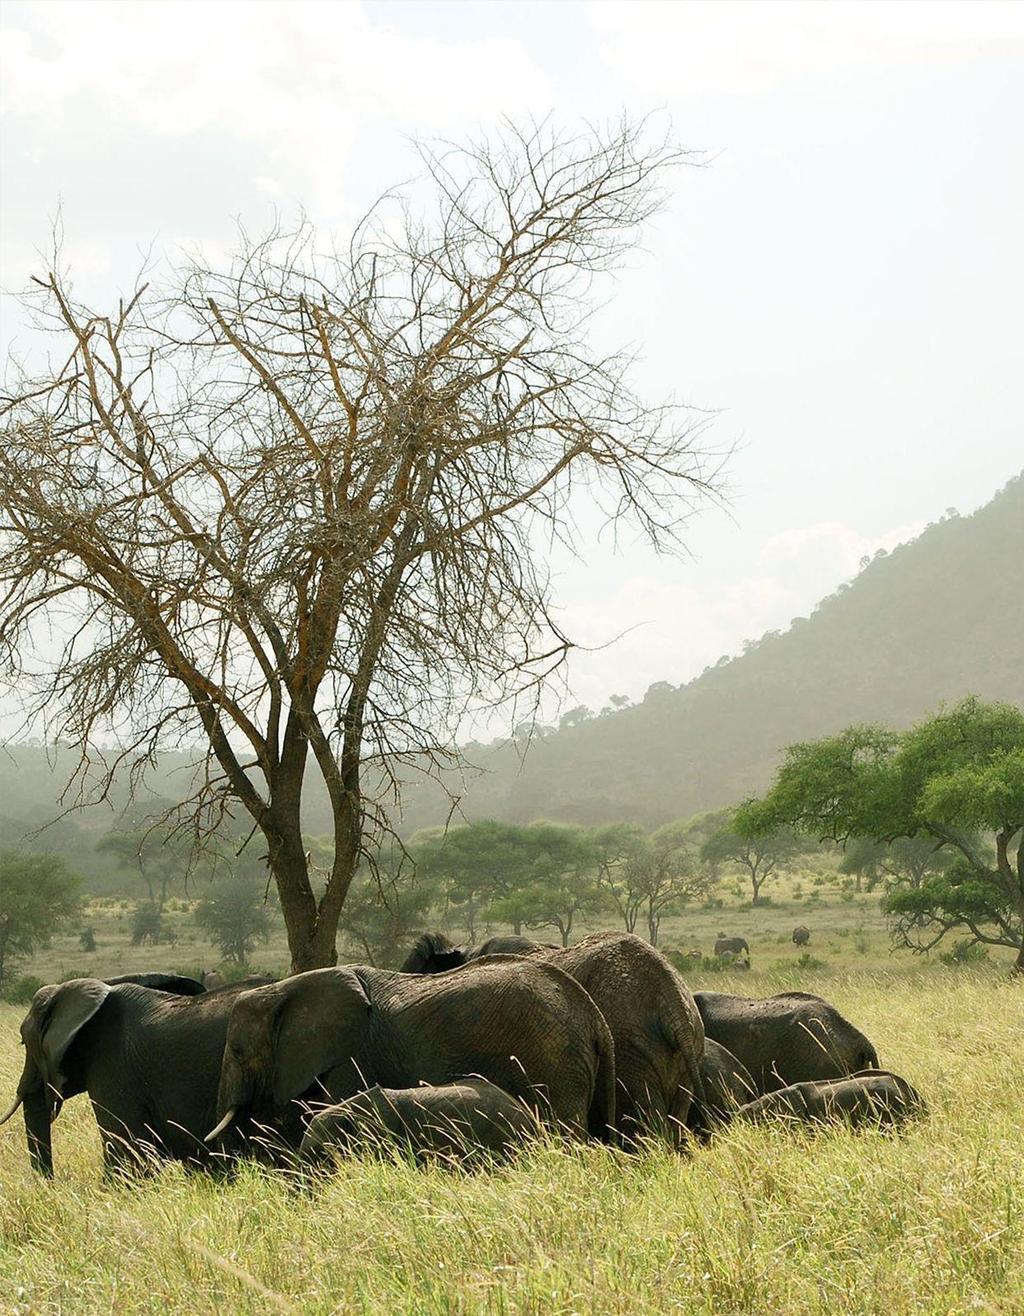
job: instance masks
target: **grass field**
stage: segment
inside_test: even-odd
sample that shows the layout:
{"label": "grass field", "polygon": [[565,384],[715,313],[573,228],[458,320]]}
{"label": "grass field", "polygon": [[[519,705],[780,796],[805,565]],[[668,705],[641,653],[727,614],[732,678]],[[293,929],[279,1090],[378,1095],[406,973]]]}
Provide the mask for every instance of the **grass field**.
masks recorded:
{"label": "grass field", "polygon": [[[843,887],[836,872],[828,871],[787,874],[769,886],[770,902],[752,908],[748,892],[731,880],[722,881],[709,904],[690,907],[662,922],[661,948],[684,952],[696,947],[710,957],[717,934],[744,935],[751,947],[752,971],[745,976],[748,991],[755,995],[767,992],[763,979],[806,973],[790,937],[795,925],[805,924],[813,934],[805,953],[812,957],[814,973],[828,977],[852,972],[905,970],[924,963],[906,951],[893,952],[877,892],[858,893]],[[54,937],[51,945],[17,964],[14,974],[28,974],[48,982],[75,976],[105,976],[160,967],[188,973],[216,967],[221,955],[195,922],[188,902],[174,898],[164,915],[164,925],[174,941],[155,947],[129,944],[133,903],[128,897],[94,902],[86,907],[74,928]],[[289,954],[278,909],[272,907],[270,940],[257,946],[251,958],[255,968],[281,974],[287,971]],[[590,931],[620,926],[606,916],[581,922],[572,935],[573,941]],[[77,931],[86,925],[94,931],[96,951],[87,953],[80,948]],[[996,948],[988,955],[993,966],[1009,968],[1015,952]],[[342,959],[364,961],[364,952],[343,942],[338,947]],[[478,938],[509,930],[505,924],[478,928]],[[547,928],[531,934],[542,940],[557,939],[557,933]],[[715,986],[721,975],[707,975],[702,985]],[[458,941],[465,931],[457,927],[450,934]]]}
{"label": "grass field", "polygon": [[[995,969],[806,975],[799,985],[824,992],[876,1041],[883,1061],[912,1079],[930,1102],[931,1117],[901,1137],[835,1131],[815,1138],[772,1130],[735,1130],[685,1160],[657,1150],[633,1159],[598,1148],[538,1147],[501,1170],[465,1176],[397,1164],[352,1163],[315,1194],[303,1196],[263,1172],[246,1169],[231,1183],[212,1183],[171,1166],[138,1183],[111,1185],[101,1180],[95,1122],[84,1098],[69,1103],[54,1130],[56,1180],[39,1183],[29,1172],[18,1117],[0,1132],[0,1311],[60,1313],[212,1312],[540,1313],[1024,1313],[1024,987]],[[15,1032],[22,1010],[4,1006],[0,1018],[0,1102],[11,1096],[21,1061]],[[726,990],[750,990],[750,975],[714,978]],[[761,973],[757,993],[791,983]]]}

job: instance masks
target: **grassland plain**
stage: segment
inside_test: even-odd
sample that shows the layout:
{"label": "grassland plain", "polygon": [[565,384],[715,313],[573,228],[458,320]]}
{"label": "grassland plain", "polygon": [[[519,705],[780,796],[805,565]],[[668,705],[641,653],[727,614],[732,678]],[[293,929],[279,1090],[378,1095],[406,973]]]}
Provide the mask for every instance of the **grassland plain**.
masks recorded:
{"label": "grassland plain", "polygon": [[[0,1132],[0,1310],[22,1313],[490,1313],[932,1313],[1024,1313],[1024,987],[994,970],[934,969],[805,977],[800,986],[824,991],[876,1040],[883,1060],[917,1084],[930,1102],[931,1116],[901,1137],[835,1131],[815,1137],[776,1130],[735,1129],[687,1159],[656,1150],[631,1158],[597,1147],[536,1146],[507,1167],[466,1176],[394,1163],[352,1162],[312,1194],[300,1194],[281,1179],[246,1166],[231,1182],[212,1182],[172,1165],[136,1182],[110,1184],[101,1179],[95,1123],[85,1099],[70,1102],[54,1130],[57,1178],[48,1184],[31,1176],[17,1120]],[[19,1073],[18,1008],[4,1007],[0,1020],[0,1093],[6,1101]],[[715,977],[717,986],[746,991],[750,977]],[[758,992],[792,984],[759,976]]]}

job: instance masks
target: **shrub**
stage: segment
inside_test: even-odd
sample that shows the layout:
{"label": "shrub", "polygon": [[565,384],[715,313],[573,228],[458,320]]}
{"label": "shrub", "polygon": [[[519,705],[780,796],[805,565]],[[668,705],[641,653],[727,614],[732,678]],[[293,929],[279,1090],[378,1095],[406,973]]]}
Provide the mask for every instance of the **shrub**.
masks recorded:
{"label": "shrub", "polygon": [[131,938],[131,945],[136,946],[148,943],[155,946],[161,941],[162,924],[161,911],[155,903],[147,902],[137,906],[132,917]]}
{"label": "shrub", "polygon": [[30,1003],[36,991],[44,985],[43,980],[31,975],[23,975],[10,980],[3,990],[2,998],[6,1003],[18,1005]]}
{"label": "shrub", "polygon": [[989,953],[988,948],[978,942],[962,939],[955,942],[951,950],[939,953],[939,961],[945,965],[953,967],[976,965],[980,964],[987,960]]}
{"label": "shrub", "polygon": [[79,946],[82,951],[88,953],[93,953],[97,950],[97,945],[94,932],[91,927],[86,927],[79,933]]}

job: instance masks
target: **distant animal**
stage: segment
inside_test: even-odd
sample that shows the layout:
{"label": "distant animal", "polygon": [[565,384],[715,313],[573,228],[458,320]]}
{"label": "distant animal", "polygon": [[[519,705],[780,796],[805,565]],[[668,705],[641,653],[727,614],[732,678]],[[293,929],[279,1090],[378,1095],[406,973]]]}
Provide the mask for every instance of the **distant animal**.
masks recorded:
{"label": "distant animal", "polygon": [[800,992],[785,993],[761,999],[714,992],[699,992],[693,995],[704,1024],[705,1034],[727,1048],[750,1071],[759,1095],[800,1082],[841,1078],[861,1070],[879,1068],[877,1052],[870,1040],[823,998]]}
{"label": "distant animal", "polygon": [[687,952],[685,958],[695,965],[700,965],[703,960],[703,953],[698,949],[692,949]]}
{"label": "distant animal", "polygon": [[607,1025],[588,993],[570,975],[541,959],[493,956],[437,976],[420,977],[367,967],[327,968],[296,974],[278,983],[242,993],[235,1001],[223,1054],[217,1102],[217,1122],[207,1135],[209,1144],[221,1140],[230,1152],[248,1137],[250,1151],[276,1158],[284,1149],[300,1147],[312,1104],[343,1101],[375,1084],[395,1089],[457,1083],[467,1074],[484,1077],[541,1112],[545,1119],[577,1137],[613,1138],[615,1102],[615,1053]]}
{"label": "distant animal", "polygon": [[51,1125],[66,1100],[85,1091],[90,1096],[102,1137],[104,1163],[108,1172],[140,1166],[155,1155],[211,1167],[211,1154],[202,1137],[216,1117],[216,1097],[231,1008],[246,982],[214,992],[184,995],[131,982],[111,984],[86,978],[42,987],[35,994],[20,1030],[26,1056],[14,1103],[0,1121],[5,1122],[22,1106],[31,1165],[41,1173],[52,1175]]}
{"label": "distant animal", "polygon": [[926,1104],[918,1092],[904,1079],[888,1071],[868,1070],[841,1079],[801,1082],[769,1093],[741,1107],[734,1115],[735,1120],[753,1122],[780,1120],[810,1124],[846,1123],[852,1126],[896,1127],[927,1112]]}
{"label": "distant animal", "polygon": [[539,1131],[538,1119],[519,1101],[486,1079],[468,1078],[454,1084],[395,1089],[376,1086],[317,1113],[303,1136],[299,1154],[300,1165],[308,1168],[322,1166],[334,1157],[368,1146],[380,1150],[395,1145],[409,1149],[417,1160],[438,1159],[467,1164],[479,1159],[481,1154],[503,1158]]}
{"label": "distant animal", "polygon": [[743,937],[727,937],[724,933],[720,933],[714,944],[714,953],[717,958],[729,954],[736,956],[743,953],[749,956],[749,945]]}
{"label": "distant animal", "polygon": [[670,1143],[679,1143],[691,1100],[702,1092],[699,1065],[704,1043],[699,1017],[687,984],[658,951],[633,934],[613,932],[595,934],[565,948],[508,936],[487,941],[476,951],[456,947],[442,934],[434,932],[421,937],[403,966],[405,972],[428,973],[451,970],[453,957],[471,964],[480,953],[498,946],[556,966],[573,976],[589,993],[608,1024],[615,1047],[617,1127],[622,1141],[629,1145],[642,1135],[665,1136]]}
{"label": "distant animal", "polygon": [[203,970],[201,975],[203,987],[207,990],[212,990],[224,986],[226,981],[223,975],[219,972],[215,970],[209,971]]}
{"label": "distant animal", "polygon": [[792,940],[795,945],[799,947],[805,946],[809,943],[811,935],[810,929],[805,926],[801,925],[793,929]]}
{"label": "distant animal", "polygon": [[703,1140],[707,1140],[716,1129],[729,1122],[737,1110],[753,1099],[757,1094],[753,1078],[743,1064],[726,1048],[710,1038],[705,1038],[704,1053],[701,1063],[701,1073],[704,1091],[704,1099],[692,1103],[686,1127]]}

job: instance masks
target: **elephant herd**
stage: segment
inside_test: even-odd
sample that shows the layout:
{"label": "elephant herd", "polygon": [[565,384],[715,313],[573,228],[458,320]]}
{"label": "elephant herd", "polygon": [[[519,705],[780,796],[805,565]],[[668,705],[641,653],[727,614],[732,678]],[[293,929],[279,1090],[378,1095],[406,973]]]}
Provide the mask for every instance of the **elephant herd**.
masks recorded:
{"label": "elephant herd", "polygon": [[243,1155],[279,1165],[313,1168],[366,1145],[398,1144],[415,1155],[463,1162],[509,1152],[546,1126],[575,1139],[596,1139],[628,1150],[653,1137],[681,1150],[731,1121],[779,1120],[894,1126],[925,1108],[907,1082],[881,1069],[872,1043],[823,999],[796,992],[759,1000],[719,993],[693,993],[659,952],[630,934],[602,933],[564,949],[515,938],[496,938],[474,951],[455,947],[439,934],[423,934],[400,973],[364,966],[319,969],[276,981],[260,978],[211,988],[172,974],[142,974],[107,980],[79,979],[39,989],[20,1028],[26,1056],[14,1103],[0,1124],[22,1107],[30,1160],[41,1173],[52,1174],[51,1126],[68,1098],[88,1092],[99,1125],[107,1171],[127,1170],[161,1157],[222,1171]]}

